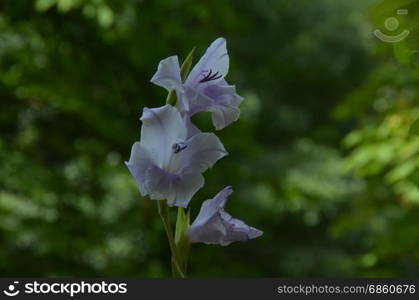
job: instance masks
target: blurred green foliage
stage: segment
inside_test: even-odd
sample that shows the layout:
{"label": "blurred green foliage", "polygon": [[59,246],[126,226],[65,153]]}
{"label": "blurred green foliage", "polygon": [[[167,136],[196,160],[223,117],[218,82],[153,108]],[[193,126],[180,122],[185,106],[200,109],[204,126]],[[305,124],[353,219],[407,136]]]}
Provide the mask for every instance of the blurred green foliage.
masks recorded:
{"label": "blurred green foliage", "polygon": [[[181,0],[52,0],[20,1],[4,0],[0,7],[0,275],[8,276],[170,276],[169,250],[154,202],[141,197],[123,162],[128,159],[132,143],[139,138],[141,108],[162,106],[167,92],[149,83],[160,59],[177,54],[183,59],[192,47],[197,46],[196,54],[200,55],[217,36],[227,37],[231,63],[229,79],[244,97],[241,119],[218,134],[230,154],[205,173],[206,185],[192,201],[192,219],[196,216],[202,201],[211,197],[226,185],[232,185],[235,191],[227,207],[228,211],[265,232],[263,237],[247,243],[237,243],[227,247],[192,245],[190,276],[274,277],[299,276],[419,276],[419,148],[418,69],[397,61],[393,47],[374,38],[372,32],[377,21],[376,1],[295,0],[203,1]],[[205,114],[195,120],[204,130],[213,130]],[[396,9],[411,2],[393,0]]]}

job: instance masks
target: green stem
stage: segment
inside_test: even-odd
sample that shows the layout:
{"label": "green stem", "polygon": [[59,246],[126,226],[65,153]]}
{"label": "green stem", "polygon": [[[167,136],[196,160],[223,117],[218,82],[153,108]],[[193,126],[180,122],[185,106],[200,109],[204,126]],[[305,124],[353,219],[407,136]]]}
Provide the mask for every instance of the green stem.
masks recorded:
{"label": "green stem", "polygon": [[171,226],[169,214],[168,207],[165,200],[158,200],[158,211],[163,223],[166,233],[171,251],[172,255],[172,273],[174,277],[179,277],[184,278],[185,276],[184,271],[182,267],[183,264],[180,263],[178,250],[175,243],[174,238],[173,232]]}
{"label": "green stem", "polygon": [[175,235],[175,244],[178,250],[179,258],[178,262],[182,266],[184,275],[186,274],[187,268],[187,264],[189,255],[190,245],[187,237],[187,233],[190,225],[190,215],[189,210],[186,214],[183,207],[179,207],[177,217]]}

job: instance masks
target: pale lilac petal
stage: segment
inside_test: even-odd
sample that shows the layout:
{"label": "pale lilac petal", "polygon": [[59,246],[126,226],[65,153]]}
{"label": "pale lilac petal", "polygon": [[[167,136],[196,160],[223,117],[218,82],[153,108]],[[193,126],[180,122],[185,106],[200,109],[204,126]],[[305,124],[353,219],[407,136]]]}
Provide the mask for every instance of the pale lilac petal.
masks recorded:
{"label": "pale lilac petal", "polygon": [[184,112],[190,116],[192,116],[199,112],[208,111],[209,108],[213,105],[214,105],[214,100],[210,98],[204,94],[199,92],[197,89],[190,87],[185,87],[184,99],[185,98],[186,98],[188,103],[188,110]]}
{"label": "pale lilac petal", "polygon": [[213,133],[203,133],[199,132],[188,138],[187,133],[187,127],[178,110],[170,105],[166,105],[162,107],[151,109],[145,108],[141,119],[143,123],[140,142],[136,142],[133,146],[130,159],[126,164],[136,181],[143,196],[148,195],[151,199],[158,200],[166,199],[169,205],[186,207],[195,193],[204,185],[204,179],[201,173],[214,164],[219,159],[227,154],[220,140]]}
{"label": "pale lilac petal", "polygon": [[217,38],[209,47],[205,53],[192,70],[185,82],[182,91],[177,90],[177,94],[178,98],[177,107],[182,114],[190,117],[199,112],[207,111],[212,113],[212,120],[216,129],[220,130],[238,119],[240,115],[239,105],[244,99],[237,94],[235,85],[228,85],[224,78],[228,72],[229,64],[229,58],[227,53],[226,42],[224,38]]}
{"label": "pale lilac petal", "polygon": [[189,229],[188,236],[191,243],[202,242],[208,244],[219,244],[224,246],[237,241],[246,241],[261,236],[263,232],[255,228],[249,226],[242,221],[234,218],[223,210],[228,197],[232,192],[231,187],[226,187],[212,199],[204,202],[197,217]]}
{"label": "pale lilac petal", "polygon": [[172,146],[177,143],[182,142],[187,138],[187,129],[178,110],[174,107],[170,105],[166,105],[162,107],[150,109],[144,108],[141,120],[143,124],[141,131],[141,143],[149,152],[151,157],[157,166],[163,169],[167,168],[171,155],[172,157]]}
{"label": "pale lilac petal", "polygon": [[157,200],[166,199],[169,206],[177,206],[186,207],[195,193],[204,185],[204,177],[198,172],[181,172],[178,174],[172,174],[156,166],[151,159],[148,150],[144,148],[140,142],[136,142],[132,148],[130,160],[126,164],[139,187],[140,192],[143,196],[148,195],[150,199]]}
{"label": "pale lilac petal", "polygon": [[207,87],[204,91],[204,95],[213,100],[213,104],[206,110],[212,112],[212,120],[214,125],[217,130],[219,130],[227,126],[233,122],[239,119],[240,113],[239,106],[244,99],[236,93],[235,85],[229,85],[224,82],[221,84],[214,85]]}
{"label": "pale lilac petal", "polygon": [[190,243],[198,243],[213,244],[217,244],[222,245],[224,238],[227,233],[225,226],[222,221],[220,217],[215,217],[209,221],[205,226],[199,227],[193,225],[189,228],[188,233],[188,238]]}
{"label": "pale lilac petal", "polygon": [[187,86],[183,86],[183,90],[181,92],[179,91],[178,90],[176,94],[177,96],[176,106],[181,113],[187,112],[190,110],[189,101],[185,91],[186,87]]}
{"label": "pale lilac petal", "polygon": [[135,180],[139,188],[141,195],[144,196],[148,194],[149,190],[146,183],[148,170],[154,166],[153,162],[147,149],[144,148],[139,142],[135,142],[131,149],[131,153],[129,161],[125,163]]}
{"label": "pale lilac petal", "polygon": [[198,190],[204,186],[204,178],[201,173],[185,173],[180,175],[180,180],[175,183],[177,184],[173,186],[171,191],[169,190],[166,197],[168,205],[171,206],[183,207],[187,207],[192,198]]}
{"label": "pale lilac petal", "polygon": [[173,90],[179,91],[183,90],[182,86],[182,82],[180,72],[180,68],[178,58],[177,56],[172,56],[160,61],[160,62],[156,73],[152,76],[151,82],[166,89],[169,92]]}
{"label": "pale lilac petal", "polygon": [[234,218],[226,212],[222,211],[221,214],[221,219],[226,229],[226,235],[220,240],[220,244],[224,246],[236,241],[245,241],[256,238],[262,235],[263,232],[246,224],[242,221],[238,219]]}
{"label": "pale lilac petal", "polygon": [[172,155],[168,168],[169,172],[173,173],[186,172],[203,172],[214,165],[216,161],[228,154],[218,137],[212,133],[198,133],[187,140],[182,144],[183,150]]}
{"label": "pale lilac petal", "polygon": [[220,210],[224,208],[229,196],[232,194],[233,190],[231,186],[227,186],[216,195],[213,199],[204,201],[201,207],[201,209],[198,215],[191,226],[197,227],[202,226],[208,223],[213,217],[217,215]]}
{"label": "pale lilac petal", "polygon": [[226,40],[223,38],[218,38],[212,43],[198,62],[194,67],[190,73],[185,83],[185,84],[189,86],[193,86],[198,85],[203,78],[211,71],[212,75],[216,74],[211,81],[215,82],[225,77],[228,72],[229,66],[229,59],[226,46]]}
{"label": "pale lilac petal", "polygon": [[187,207],[194,194],[204,185],[204,177],[199,173],[184,173],[176,174],[170,173],[157,167],[153,167],[148,169],[145,176],[146,178],[146,186],[148,190],[148,194],[152,200],[157,200],[166,199],[169,206]]}
{"label": "pale lilac petal", "polygon": [[192,122],[191,119],[188,114],[185,114],[183,117],[184,122],[187,129],[187,138],[190,138],[195,135],[201,132]]}
{"label": "pale lilac petal", "polygon": [[219,130],[227,126],[238,119],[240,115],[240,111],[239,106],[244,99],[236,93],[235,85],[228,85],[224,80],[218,84],[209,86],[204,89],[200,92],[193,88],[187,87],[185,89],[185,96],[188,100],[189,104],[189,110],[183,113],[191,116],[199,112],[212,112],[212,120],[216,129]]}

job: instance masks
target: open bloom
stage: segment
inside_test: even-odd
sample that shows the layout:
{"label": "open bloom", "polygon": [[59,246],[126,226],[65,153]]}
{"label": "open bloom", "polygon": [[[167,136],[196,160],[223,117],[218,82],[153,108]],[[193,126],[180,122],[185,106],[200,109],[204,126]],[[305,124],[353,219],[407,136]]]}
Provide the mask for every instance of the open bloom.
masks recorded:
{"label": "open bloom", "polygon": [[229,67],[229,58],[226,47],[226,42],[224,38],[218,38],[212,43],[203,56],[194,67],[186,79],[184,83],[182,82],[179,63],[177,56],[172,56],[165,59],[160,62],[157,71],[150,81],[170,91],[175,90],[178,97],[178,102],[177,106],[186,120],[190,135],[194,134],[198,131],[192,124],[189,119],[194,114],[205,111],[212,113],[212,120],[214,125],[217,130],[221,129],[238,119],[240,114],[239,105],[244,99],[236,93],[236,89],[234,85],[229,85],[224,78],[227,75]]}
{"label": "open bloom", "polygon": [[230,194],[232,193],[232,189],[229,185],[216,195],[213,199],[207,200],[203,203],[200,211],[197,217],[190,227],[188,233],[188,237],[191,243],[202,242],[208,244],[219,244],[224,246],[237,241],[245,241],[256,238],[262,235],[263,232],[255,228],[249,226],[242,221],[234,218],[231,215],[224,211],[224,207]]}
{"label": "open bloom", "polygon": [[126,165],[135,179],[143,196],[148,195],[153,200],[166,199],[169,206],[177,206],[186,207],[194,194],[204,185],[204,179],[202,173],[227,153],[217,136],[211,133],[199,133],[191,137],[187,136],[186,126],[178,110],[169,104],[162,107],[152,109],[144,108],[141,120],[143,124],[141,131],[141,140],[133,145],[130,158]]}

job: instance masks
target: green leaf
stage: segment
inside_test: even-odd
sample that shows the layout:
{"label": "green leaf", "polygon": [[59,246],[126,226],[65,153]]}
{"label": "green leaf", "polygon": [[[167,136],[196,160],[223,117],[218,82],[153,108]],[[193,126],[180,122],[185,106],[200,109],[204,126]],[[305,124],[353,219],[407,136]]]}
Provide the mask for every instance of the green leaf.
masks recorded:
{"label": "green leaf", "polygon": [[190,217],[190,213],[185,213],[184,209],[181,207],[178,208],[178,213],[176,225],[175,236],[175,244],[179,246],[186,237],[187,231],[189,227]]}
{"label": "green leaf", "polygon": [[186,80],[193,62],[193,58],[194,52],[196,47],[194,47],[189,53],[186,58],[182,64],[181,69],[181,77],[183,81]]}

